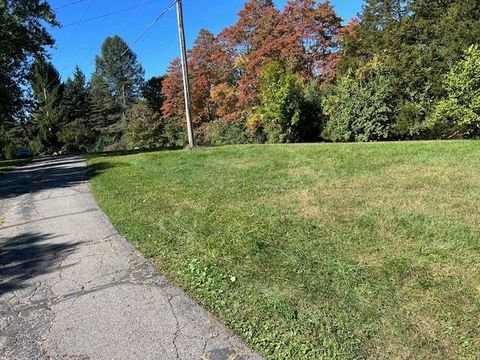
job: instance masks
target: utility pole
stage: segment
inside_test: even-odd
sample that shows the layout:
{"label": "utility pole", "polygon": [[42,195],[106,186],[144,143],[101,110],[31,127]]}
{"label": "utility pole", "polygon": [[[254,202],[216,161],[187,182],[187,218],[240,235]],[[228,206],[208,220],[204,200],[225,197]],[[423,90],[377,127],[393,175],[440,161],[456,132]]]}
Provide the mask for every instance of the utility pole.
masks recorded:
{"label": "utility pole", "polygon": [[189,148],[194,148],[195,144],[193,128],[192,119],[192,114],[189,79],[186,48],[185,41],[185,37],[183,20],[182,1],[180,0],[176,0],[178,25],[180,42],[181,54],[181,58],[183,74],[184,94],[187,125],[188,140],[189,144]]}

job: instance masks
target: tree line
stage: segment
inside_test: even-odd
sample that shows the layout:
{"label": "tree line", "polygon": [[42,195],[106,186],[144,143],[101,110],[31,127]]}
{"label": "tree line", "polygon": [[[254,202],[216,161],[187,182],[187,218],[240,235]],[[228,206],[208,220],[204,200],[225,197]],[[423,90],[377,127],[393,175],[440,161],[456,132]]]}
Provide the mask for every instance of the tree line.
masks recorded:
{"label": "tree line", "polygon": [[[205,145],[275,142],[358,141],[464,138],[477,138],[480,134],[480,51],[477,45],[480,39],[480,3],[476,0],[366,0],[360,15],[344,25],[329,1],[290,0],[282,10],[277,9],[272,0],[249,0],[239,13],[236,23],[216,35],[202,29],[188,55],[195,131],[199,143]],[[45,48],[54,43],[42,24],[57,25],[53,11],[44,2],[23,0],[14,2],[2,0],[1,23],[12,22],[12,26],[0,26],[2,40],[1,59],[0,141],[8,157],[18,146],[28,146],[38,155],[61,150],[75,152],[184,146],[186,142],[184,102],[180,59],[173,59],[165,75],[144,80],[144,72],[135,54],[119,36],[106,38],[95,63],[95,70],[88,80],[79,68],[64,83],[45,55]]]}

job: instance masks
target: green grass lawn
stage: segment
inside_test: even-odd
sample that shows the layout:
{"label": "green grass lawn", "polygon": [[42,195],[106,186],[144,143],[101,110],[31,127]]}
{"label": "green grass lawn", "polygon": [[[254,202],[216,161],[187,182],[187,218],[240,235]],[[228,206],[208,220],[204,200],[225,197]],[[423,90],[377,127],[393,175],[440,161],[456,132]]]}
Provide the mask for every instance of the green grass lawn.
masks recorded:
{"label": "green grass lawn", "polygon": [[271,359],[373,358],[380,359],[480,359],[480,141],[396,143],[239,146],[142,154],[119,157],[94,157],[89,160],[94,194],[119,231],[135,244],[172,281],[183,288],[247,341],[252,347]]}
{"label": "green grass lawn", "polygon": [[0,174],[10,171],[15,170],[17,167],[25,165],[31,161],[30,159],[24,159],[20,160],[12,160],[0,161]]}

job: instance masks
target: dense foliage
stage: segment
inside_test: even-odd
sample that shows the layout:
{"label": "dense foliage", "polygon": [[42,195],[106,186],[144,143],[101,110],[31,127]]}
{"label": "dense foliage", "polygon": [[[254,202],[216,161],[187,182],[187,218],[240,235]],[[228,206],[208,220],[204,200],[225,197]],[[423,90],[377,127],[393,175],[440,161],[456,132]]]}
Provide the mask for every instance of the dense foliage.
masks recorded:
{"label": "dense foliage", "polygon": [[433,127],[438,131],[440,135],[452,137],[467,136],[476,136],[480,135],[480,49],[476,46],[471,46],[465,53],[464,59],[454,66],[447,75],[444,82],[444,88],[447,94],[447,98],[437,103],[431,118]]}
{"label": "dense foliage", "polygon": [[12,149],[15,154],[15,148],[21,145],[25,140],[26,135],[22,125],[25,120],[29,102],[28,94],[25,90],[28,86],[29,74],[34,57],[43,57],[46,47],[52,45],[54,41],[46,30],[45,24],[57,25],[54,14],[48,3],[38,0],[0,0],[0,148],[6,153],[8,149]]}
{"label": "dense foliage", "polygon": [[[200,132],[199,143],[208,138],[204,132],[211,128],[218,139],[218,125],[211,126],[203,125],[215,121],[234,122],[244,128],[247,137],[253,134],[257,141],[281,142],[328,141],[364,141],[466,137],[477,137],[479,122],[475,108],[475,78],[479,76],[474,64],[472,49],[466,54],[471,64],[466,65],[461,54],[480,41],[480,4],[476,1],[444,0],[440,1],[410,0],[367,0],[359,17],[342,26],[329,1],[290,0],[280,12],[271,1],[250,0],[240,12],[237,23],[215,36],[205,30],[201,31],[190,54],[191,83],[195,123]],[[184,113],[180,63],[176,58],[168,70],[163,91],[165,99],[162,115],[166,118],[177,119],[183,124]],[[462,99],[452,93],[452,84],[464,84]],[[217,140],[206,144],[231,143]]]}
{"label": "dense foliage", "polygon": [[152,149],[161,147],[164,143],[164,123],[160,117],[159,113],[154,111],[146,101],[141,101],[132,107],[128,115],[130,120],[129,120],[126,132],[127,145],[132,148]]}
{"label": "dense foliage", "polygon": [[359,80],[346,76],[339,79],[336,86],[332,88],[331,93],[324,97],[323,106],[330,119],[323,134],[324,138],[333,141],[367,141],[388,139],[391,135],[392,128],[391,124],[394,117],[393,96],[393,85],[392,78],[387,74],[377,72]]}
{"label": "dense foliage", "polygon": [[[476,0],[366,0],[361,14],[343,25],[329,0],[289,0],[283,9],[277,8],[272,0],[248,0],[239,12],[237,22],[216,35],[202,28],[188,55],[194,127],[201,145],[260,142],[365,141],[446,138],[475,138],[480,135],[479,84],[480,3]],[[27,146],[37,154],[59,151],[76,152],[164,146],[183,146],[185,142],[185,108],[180,59],[173,59],[165,75],[144,81],[144,72],[135,54],[118,35],[106,39],[96,60],[96,68],[89,80],[77,67],[72,78],[62,82],[57,72],[45,57],[44,48],[54,43],[42,24],[56,25],[54,15],[48,5],[35,1],[1,1],[0,6],[2,24],[10,24],[26,37],[16,38],[8,27],[2,26],[0,105],[0,144],[10,156],[21,146]]]}

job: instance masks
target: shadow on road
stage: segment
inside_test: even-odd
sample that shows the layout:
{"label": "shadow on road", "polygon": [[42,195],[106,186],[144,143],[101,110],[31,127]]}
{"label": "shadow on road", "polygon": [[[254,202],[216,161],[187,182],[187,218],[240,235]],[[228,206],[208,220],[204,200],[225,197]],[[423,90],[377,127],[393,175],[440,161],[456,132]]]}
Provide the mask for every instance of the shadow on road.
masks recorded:
{"label": "shadow on road", "polygon": [[[2,235],[11,228],[19,224],[6,225],[0,227],[0,252],[0,297],[9,292],[31,286],[34,278],[53,271],[58,271],[63,259],[75,250],[79,243],[55,242],[57,235],[31,232],[19,234],[15,236]],[[7,200],[27,194],[32,194],[50,189],[69,188],[74,188],[76,184],[82,183],[115,165],[110,163],[98,163],[86,169],[84,159],[77,156],[64,157],[46,158],[34,160],[25,166],[0,176],[0,208],[8,206],[9,202]],[[49,220],[65,215],[57,215],[53,217],[43,218],[37,220],[27,219],[30,226],[37,221]],[[86,209],[77,213],[68,213],[68,216],[86,213],[98,209]]]}
{"label": "shadow on road", "polygon": [[35,160],[28,165],[0,176],[0,200],[22,195],[28,193],[34,193],[39,191],[57,188],[65,188],[87,180],[87,174],[83,164],[84,160],[78,157],[67,157],[65,158],[55,158]]}
{"label": "shadow on road", "polygon": [[0,296],[6,293],[16,290],[24,288],[27,281],[41,275],[54,271],[58,271],[63,259],[75,250],[79,243],[61,243],[55,244],[50,241],[56,237],[50,234],[26,233],[8,238],[0,238]]}

